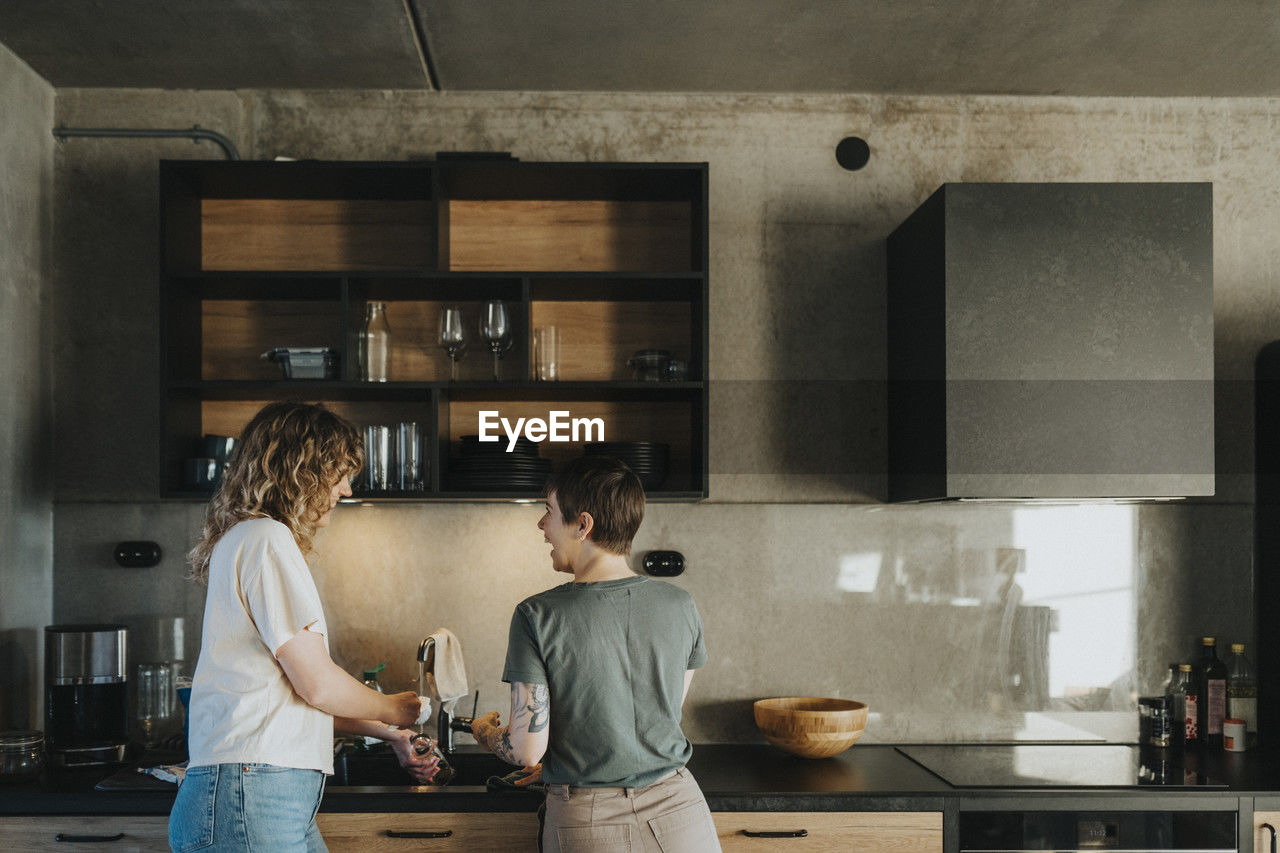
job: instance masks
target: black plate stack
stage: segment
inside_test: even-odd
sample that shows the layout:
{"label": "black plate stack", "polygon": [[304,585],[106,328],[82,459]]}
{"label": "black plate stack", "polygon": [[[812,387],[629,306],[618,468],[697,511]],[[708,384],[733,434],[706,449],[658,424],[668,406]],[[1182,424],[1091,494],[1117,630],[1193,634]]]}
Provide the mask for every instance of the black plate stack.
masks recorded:
{"label": "black plate stack", "polygon": [[508,453],[509,440],[504,437],[496,442],[480,442],[478,435],[462,436],[458,443],[460,454],[450,462],[450,484],[452,489],[462,491],[541,491],[551,471],[551,460],[539,457],[538,444],[522,437],[517,439],[516,446]]}
{"label": "black plate stack", "polygon": [[585,444],[584,451],[586,455],[601,455],[614,457],[626,464],[639,478],[646,491],[657,490],[666,479],[669,465],[669,445],[663,443],[640,441],[630,442],[616,441]]}

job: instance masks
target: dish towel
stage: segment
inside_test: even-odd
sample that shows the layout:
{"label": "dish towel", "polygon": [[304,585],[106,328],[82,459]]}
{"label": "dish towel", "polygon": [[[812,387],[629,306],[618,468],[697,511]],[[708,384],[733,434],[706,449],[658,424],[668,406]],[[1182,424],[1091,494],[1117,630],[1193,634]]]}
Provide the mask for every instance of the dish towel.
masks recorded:
{"label": "dish towel", "polygon": [[166,782],[181,784],[185,777],[188,762],[184,761],[178,764],[149,767],[139,767],[135,768],[137,772],[148,775]]}
{"label": "dish towel", "polygon": [[542,782],[536,782],[526,786],[518,786],[513,783],[529,775],[524,770],[520,769],[501,777],[497,776],[490,776],[486,782],[487,791],[529,791],[540,794],[546,794],[546,785]]}
{"label": "dish towel", "polygon": [[435,640],[434,661],[434,689],[443,707],[451,711],[458,699],[467,695],[469,690],[465,667],[459,639],[448,629],[440,628],[430,636]]}

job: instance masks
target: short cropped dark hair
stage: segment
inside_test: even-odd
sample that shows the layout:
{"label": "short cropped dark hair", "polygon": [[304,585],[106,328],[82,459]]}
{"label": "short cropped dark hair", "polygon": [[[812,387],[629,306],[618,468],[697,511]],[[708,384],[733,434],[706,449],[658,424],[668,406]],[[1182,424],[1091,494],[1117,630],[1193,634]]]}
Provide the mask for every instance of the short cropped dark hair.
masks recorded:
{"label": "short cropped dark hair", "polygon": [[591,455],[573,459],[551,475],[545,489],[546,494],[555,493],[565,523],[571,523],[583,512],[589,513],[594,523],[590,538],[596,546],[615,554],[626,555],[630,553],[631,543],[644,518],[645,494],[639,479],[624,463],[612,457]]}

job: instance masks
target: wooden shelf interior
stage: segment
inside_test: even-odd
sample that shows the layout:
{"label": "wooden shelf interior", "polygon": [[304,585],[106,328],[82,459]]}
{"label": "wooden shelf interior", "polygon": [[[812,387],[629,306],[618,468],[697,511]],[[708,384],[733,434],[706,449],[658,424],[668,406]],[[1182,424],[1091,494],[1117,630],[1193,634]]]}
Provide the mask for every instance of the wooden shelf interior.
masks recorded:
{"label": "wooden shelf interior", "polygon": [[531,302],[531,328],[555,325],[559,334],[560,381],[630,381],[634,378],[627,361],[638,349],[663,349],[690,365],[692,370],[695,337],[691,303],[674,301],[581,301],[560,300]]}
{"label": "wooden shelf interior", "polygon": [[204,198],[200,203],[201,269],[215,271],[238,270],[282,271],[287,270],[335,271],[429,269],[434,265],[431,246],[433,217],[431,200],[351,199]]}
{"label": "wooden shelf interior", "polygon": [[448,270],[596,271],[688,271],[694,268],[693,256],[692,207],[685,201],[539,200],[510,199],[492,200],[450,199],[443,217],[441,244]]}
{"label": "wooden shelf interior", "polygon": [[262,353],[277,347],[329,347],[342,354],[344,348],[343,307],[339,301],[253,300],[214,300],[201,301],[201,357],[200,378],[204,380],[277,380],[283,377],[282,364],[260,359]]}
{"label": "wooden shelf interior", "polygon": [[433,172],[430,165],[398,162],[247,162],[167,161],[162,163],[163,235],[167,271],[266,271],[425,270],[433,267],[435,230]]}
{"label": "wooden shelf interior", "polygon": [[[462,310],[466,327],[471,337],[468,347],[458,363],[458,382],[485,381],[493,379],[493,359],[491,351],[481,336],[479,325],[484,303],[480,301],[452,301],[399,300],[386,302],[386,312],[392,340],[389,374],[390,381],[448,381],[450,377],[450,360],[446,352],[437,345],[438,324],[441,313],[447,307],[457,307]],[[504,381],[517,381],[526,377],[528,370],[523,342],[528,337],[524,327],[523,305],[516,302],[506,304],[513,329],[511,347],[503,354],[499,364],[499,376]]]}
{"label": "wooden shelf interior", "polygon": [[[661,491],[701,490],[701,482],[694,478],[692,447],[701,434],[693,404],[679,401],[619,401],[483,400],[467,399],[449,401],[446,430],[442,429],[442,439],[448,438],[449,446],[444,456],[458,456],[457,443],[463,435],[477,435],[480,410],[497,411],[513,425],[521,417],[548,420],[550,411],[569,411],[569,418],[601,418],[605,425],[604,441],[656,441],[670,445],[668,475]],[[552,460],[557,465],[582,454],[584,443],[542,441],[539,445],[539,455]]]}

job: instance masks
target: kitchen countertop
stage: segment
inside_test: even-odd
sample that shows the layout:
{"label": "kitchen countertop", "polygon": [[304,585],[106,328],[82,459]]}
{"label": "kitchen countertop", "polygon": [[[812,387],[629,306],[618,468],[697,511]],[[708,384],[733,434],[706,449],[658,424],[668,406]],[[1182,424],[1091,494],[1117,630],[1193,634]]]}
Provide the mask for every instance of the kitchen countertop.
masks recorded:
{"label": "kitchen countertop", "polygon": [[[941,810],[954,799],[1051,798],[1158,798],[1163,802],[1221,800],[1246,796],[1275,797],[1280,803],[1280,750],[1239,753],[1208,752],[1187,755],[1187,764],[1227,784],[1226,788],[1190,789],[1144,786],[1140,788],[1035,790],[954,788],[889,745],[860,745],[828,760],[797,759],[764,744],[708,744],[696,746],[689,767],[699,782],[713,811],[850,811]],[[111,773],[101,770],[47,771],[37,782],[0,784],[0,815],[109,814],[161,815],[169,812],[175,789],[98,791],[93,786]],[[327,812],[397,812],[535,811],[541,798],[530,792],[486,792],[483,788],[345,787],[328,786],[320,810]]]}

